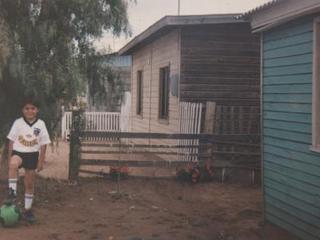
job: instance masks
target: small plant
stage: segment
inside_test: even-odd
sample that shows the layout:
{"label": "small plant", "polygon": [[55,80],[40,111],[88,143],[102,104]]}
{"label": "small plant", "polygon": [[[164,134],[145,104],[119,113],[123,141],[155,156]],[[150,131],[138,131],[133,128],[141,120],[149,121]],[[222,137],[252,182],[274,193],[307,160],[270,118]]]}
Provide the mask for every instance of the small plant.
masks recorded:
{"label": "small plant", "polygon": [[176,175],[178,180],[183,181],[190,182],[194,183],[211,181],[213,177],[213,173],[211,165],[209,161],[206,161],[204,165],[200,165],[200,163],[198,162],[192,162],[188,163],[186,167],[181,168],[177,169]]}
{"label": "small plant", "polygon": [[118,178],[121,179],[125,179],[127,178],[129,174],[129,170],[128,166],[120,166],[118,167],[110,167],[110,172],[109,172],[111,179],[117,180]]}

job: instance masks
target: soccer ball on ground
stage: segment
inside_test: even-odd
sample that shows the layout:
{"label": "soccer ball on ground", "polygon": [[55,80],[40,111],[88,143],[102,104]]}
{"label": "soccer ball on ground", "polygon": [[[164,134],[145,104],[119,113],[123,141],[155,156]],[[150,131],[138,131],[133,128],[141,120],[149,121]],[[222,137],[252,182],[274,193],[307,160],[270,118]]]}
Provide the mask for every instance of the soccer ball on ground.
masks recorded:
{"label": "soccer ball on ground", "polygon": [[20,219],[21,215],[19,208],[15,205],[13,204],[9,204],[5,203],[7,204],[2,205],[0,209],[0,221],[4,227],[13,227],[17,225]]}

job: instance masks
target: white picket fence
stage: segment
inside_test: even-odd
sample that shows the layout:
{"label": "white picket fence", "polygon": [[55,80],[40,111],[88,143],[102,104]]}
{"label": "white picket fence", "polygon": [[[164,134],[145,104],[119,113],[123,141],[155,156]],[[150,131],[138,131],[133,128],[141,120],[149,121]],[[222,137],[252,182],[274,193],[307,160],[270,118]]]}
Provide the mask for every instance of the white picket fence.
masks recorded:
{"label": "white picket fence", "polygon": [[[115,132],[120,131],[120,113],[118,112],[86,112],[84,113],[85,123],[85,130],[92,131],[104,131]],[[65,112],[63,118],[62,116],[61,133],[62,138],[66,139],[66,138],[70,132],[72,121],[72,113],[70,112]]]}
{"label": "white picket fence", "polygon": [[[201,129],[202,113],[203,107],[204,107],[202,103],[181,102],[180,105],[180,117],[179,121],[180,129],[180,133],[191,134],[200,134]],[[198,153],[198,149],[192,148],[184,148],[179,152],[180,160],[183,161],[196,161],[199,159],[195,156],[189,155],[192,154],[196,154]],[[199,144],[199,140],[179,140],[179,145],[197,145]]]}
{"label": "white picket fence", "polygon": [[72,112],[64,112],[63,117],[62,115],[61,126],[61,137],[64,139],[68,138],[67,137],[70,133],[70,131],[72,123]]}
{"label": "white picket fence", "polygon": [[95,131],[106,131],[113,132],[120,131],[120,113],[118,112],[86,112],[84,113],[85,119],[85,128],[86,130]]}

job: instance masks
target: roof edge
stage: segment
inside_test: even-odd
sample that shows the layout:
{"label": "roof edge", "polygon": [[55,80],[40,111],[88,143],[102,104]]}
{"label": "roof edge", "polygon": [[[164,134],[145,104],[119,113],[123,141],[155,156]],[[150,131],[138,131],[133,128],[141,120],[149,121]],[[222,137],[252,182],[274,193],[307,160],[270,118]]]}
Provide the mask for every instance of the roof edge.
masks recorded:
{"label": "roof edge", "polygon": [[257,6],[257,7],[250,10],[246,12],[245,12],[239,16],[239,18],[246,19],[247,19],[253,14],[259,11],[265,10],[271,7],[277,3],[281,1],[284,1],[282,0],[272,0],[268,2],[267,2],[264,4]]}
{"label": "roof edge", "polygon": [[266,31],[271,28],[276,27],[282,24],[284,24],[292,20],[308,15],[318,12],[320,12],[320,3],[319,6],[306,9],[302,9],[301,11],[295,11],[294,14],[289,14],[276,18],[271,21],[267,22],[263,25],[252,28],[252,30],[254,33]]}
{"label": "roof edge", "polygon": [[243,19],[239,19],[238,17],[241,13],[235,13],[231,14],[225,14],[203,15],[185,15],[179,16],[169,15],[162,18],[149,27],[119,50],[119,55],[123,55],[130,54],[133,48],[145,41],[162,29],[166,27],[171,27],[199,25],[221,24],[234,23],[242,23],[247,21]]}
{"label": "roof edge", "polygon": [[247,12],[241,15],[240,18],[250,21],[253,32],[261,32],[285,23],[297,18],[318,12],[320,11],[320,4],[319,0],[303,0],[305,1],[297,0],[273,0],[261,6]]}

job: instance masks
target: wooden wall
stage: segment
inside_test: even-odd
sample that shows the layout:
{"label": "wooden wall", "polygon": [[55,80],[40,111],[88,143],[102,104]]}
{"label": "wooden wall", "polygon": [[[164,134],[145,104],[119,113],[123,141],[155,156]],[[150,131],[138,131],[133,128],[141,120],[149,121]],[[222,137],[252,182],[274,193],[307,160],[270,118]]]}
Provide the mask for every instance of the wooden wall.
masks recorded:
{"label": "wooden wall", "polygon": [[[167,66],[170,66],[170,76],[178,76],[180,64],[180,35],[179,30],[173,30],[141,48],[133,53],[132,79],[131,84],[132,100],[131,115],[132,131],[137,132],[156,132],[177,133],[179,130],[178,124],[179,108],[179,101],[177,96],[173,96],[170,92],[169,101],[169,117],[168,121],[161,121],[158,119],[159,105],[159,84],[160,68]],[[137,91],[137,71],[143,70],[143,111],[142,116],[136,115]]]}
{"label": "wooden wall", "polygon": [[263,131],[264,135],[263,140],[264,150],[263,154],[264,162],[264,184],[266,219],[284,228],[297,235],[302,239],[311,240],[320,240],[320,154],[312,152],[309,148],[312,144],[312,92],[313,38],[313,18],[309,17],[294,21],[264,33],[263,110]]}
{"label": "wooden wall", "polygon": [[259,66],[260,58],[259,52],[260,48],[259,36],[252,35],[249,23],[240,24],[224,24],[205,26],[191,26],[182,28],[181,37],[181,86],[180,92],[182,101],[193,101],[200,102],[211,101],[215,102],[219,105],[236,106],[259,106],[260,99],[259,96],[259,76],[260,70]]}
{"label": "wooden wall", "polygon": [[[259,141],[256,136],[260,134],[260,42],[259,35],[252,35],[249,23],[240,23],[236,24],[225,24],[194,26],[183,27],[181,30],[181,68],[180,95],[181,101],[204,102],[210,101],[216,103],[215,125],[214,134],[246,134],[253,138],[244,138],[244,144],[239,145],[225,144],[215,144],[213,147],[215,152],[214,157],[214,164],[222,163],[219,165],[228,166],[255,168],[260,168]],[[253,144],[258,145],[253,148],[250,146]]]}

